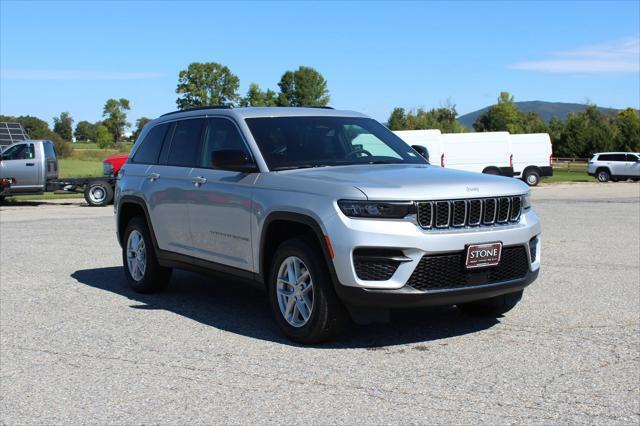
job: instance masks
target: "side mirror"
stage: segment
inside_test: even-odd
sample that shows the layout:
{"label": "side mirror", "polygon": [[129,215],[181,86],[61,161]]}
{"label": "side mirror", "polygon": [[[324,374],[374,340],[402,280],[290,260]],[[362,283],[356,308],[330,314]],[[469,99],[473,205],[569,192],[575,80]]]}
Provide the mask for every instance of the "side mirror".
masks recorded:
{"label": "side mirror", "polygon": [[258,170],[257,166],[245,151],[241,150],[219,150],[211,152],[211,163],[213,167],[217,169],[249,173],[257,172]]}
{"label": "side mirror", "polygon": [[424,147],[419,145],[412,145],[411,147],[416,151],[424,158],[429,162],[429,154],[427,148]]}

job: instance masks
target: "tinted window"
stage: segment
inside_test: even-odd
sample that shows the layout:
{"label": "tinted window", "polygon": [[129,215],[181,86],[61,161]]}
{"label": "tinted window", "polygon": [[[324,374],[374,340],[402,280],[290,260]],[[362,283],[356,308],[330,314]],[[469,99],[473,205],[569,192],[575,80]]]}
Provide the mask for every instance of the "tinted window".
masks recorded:
{"label": "tinted window", "polygon": [[4,160],[10,160],[35,159],[35,152],[33,144],[21,144],[10,147],[4,151],[2,155]]}
{"label": "tinted window", "polygon": [[156,164],[158,160],[159,155],[169,124],[162,124],[154,127],[149,131],[137,150],[133,159],[133,163],[152,164]]}
{"label": "tinted window", "polygon": [[55,150],[53,144],[49,142],[46,142],[43,144],[45,153],[45,158],[50,159],[55,159],[56,155]]}
{"label": "tinted window", "polygon": [[638,156],[631,154],[627,154],[627,161],[634,162],[636,162],[638,160]]}
{"label": "tinted window", "polygon": [[426,164],[424,160],[404,142],[381,124],[372,119],[357,117],[336,117],[324,116],[312,117],[301,117],[250,118],[246,121],[270,169],[274,170],[291,168],[359,164],[401,163],[410,164]]}
{"label": "tinted window", "polygon": [[611,154],[601,154],[603,155],[599,155],[598,160],[599,161],[613,161],[613,155]]}
{"label": "tinted window", "polygon": [[612,156],[612,160],[618,162],[625,162],[626,160],[626,155],[624,154],[613,154]]}
{"label": "tinted window", "polygon": [[211,168],[217,151],[234,150],[244,151],[250,157],[249,153],[238,130],[232,122],[226,119],[208,119],[208,126],[204,142],[200,163],[200,167]]}
{"label": "tinted window", "polygon": [[174,130],[167,162],[168,165],[195,167],[198,164],[199,150],[204,119],[190,119],[177,122]]}

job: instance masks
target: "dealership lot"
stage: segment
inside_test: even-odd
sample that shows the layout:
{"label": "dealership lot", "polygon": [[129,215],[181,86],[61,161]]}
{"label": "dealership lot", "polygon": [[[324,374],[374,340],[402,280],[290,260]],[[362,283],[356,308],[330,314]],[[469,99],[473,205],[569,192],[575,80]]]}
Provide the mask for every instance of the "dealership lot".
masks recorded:
{"label": "dealership lot", "polygon": [[461,315],[455,308],[444,308],[394,313],[392,322],[384,326],[354,327],[338,342],[311,348],[294,345],[283,339],[271,317],[265,294],[256,286],[184,272],[176,272],[168,293],[139,296],[128,289],[121,268],[120,250],[115,238],[112,208],[88,208],[76,200],[43,203],[28,202],[0,207],[0,422],[10,424],[80,422],[134,423],[284,423],[426,423],[527,422],[636,423],[640,422],[640,187],[638,183],[549,185],[534,188],[534,207],[543,222],[543,268],[539,279],[526,292],[522,304],[499,320],[479,320]]}

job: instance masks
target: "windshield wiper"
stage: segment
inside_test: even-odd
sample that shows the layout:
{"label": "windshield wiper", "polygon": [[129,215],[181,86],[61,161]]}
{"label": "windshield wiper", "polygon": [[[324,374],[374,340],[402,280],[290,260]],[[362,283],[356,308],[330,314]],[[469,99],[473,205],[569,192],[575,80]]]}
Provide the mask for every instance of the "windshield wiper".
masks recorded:
{"label": "windshield wiper", "polygon": [[273,168],[272,171],[292,170],[294,169],[313,168],[324,167],[328,167],[327,165],[319,164],[298,164],[300,165],[281,166]]}

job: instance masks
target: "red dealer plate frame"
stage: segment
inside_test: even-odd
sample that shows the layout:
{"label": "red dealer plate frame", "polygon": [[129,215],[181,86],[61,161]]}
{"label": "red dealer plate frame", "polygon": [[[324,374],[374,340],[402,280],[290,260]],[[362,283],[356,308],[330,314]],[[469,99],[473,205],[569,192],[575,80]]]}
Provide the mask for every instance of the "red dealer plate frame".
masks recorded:
{"label": "red dealer plate frame", "polygon": [[467,269],[472,269],[495,266],[499,265],[501,258],[501,254],[503,245],[502,242],[492,242],[494,243],[475,244],[467,246],[466,254],[465,267]]}

